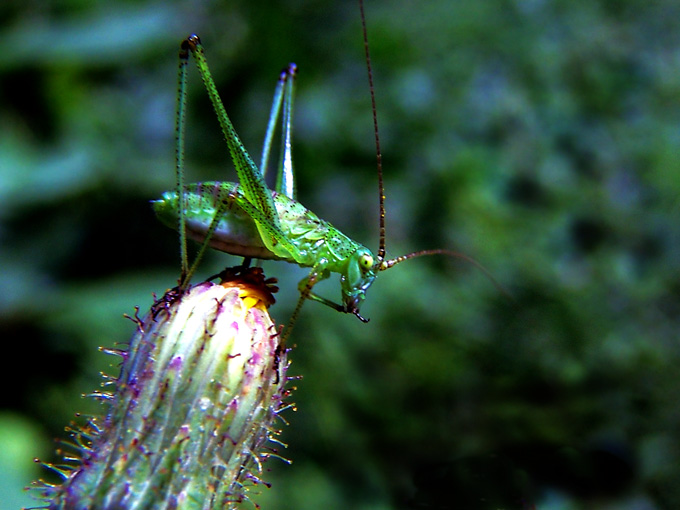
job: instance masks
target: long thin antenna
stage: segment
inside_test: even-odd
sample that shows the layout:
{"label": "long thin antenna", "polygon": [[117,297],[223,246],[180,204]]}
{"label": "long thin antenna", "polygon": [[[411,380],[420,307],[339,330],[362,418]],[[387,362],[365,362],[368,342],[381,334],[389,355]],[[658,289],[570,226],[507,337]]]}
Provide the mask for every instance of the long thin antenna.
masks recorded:
{"label": "long thin antenna", "polygon": [[414,252],[385,261],[386,251],[385,206],[385,199],[382,162],[382,155],[380,145],[376,103],[372,69],[363,0],[359,0],[365,53],[374,125],[378,179],[380,216],[379,227],[379,248],[377,254],[378,271],[386,270],[403,261],[423,256],[436,255],[446,255],[462,259],[472,264],[484,273],[498,290],[513,300],[515,299],[506,288],[502,286],[484,266],[471,257],[459,252],[445,249],[431,249]]}
{"label": "long thin antenna", "polygon": [[385,225],[385,199],[382,164],[382,155],[380,145],[376,103],[371,62],[363,0],[359,0],[365,53],[370,91],[375,138],[378,179],[379,195],[379,248],[377,254],[378,261],[380,262],[384,260],[386,252],[385,243],[386,234]]}
{"label": "long thin antenna", "polygon": [[516,301],[513,296],[492,274],[489,270],[473,258],[460,252],[446,249],[428,249],[414,252],[383,261],[377,270],[381,271],[386,270],[403,261],[424,256],[439,255],[445,255],[461,259],[471,264],[483,273],[500,292],[506,295],[512,301]]}

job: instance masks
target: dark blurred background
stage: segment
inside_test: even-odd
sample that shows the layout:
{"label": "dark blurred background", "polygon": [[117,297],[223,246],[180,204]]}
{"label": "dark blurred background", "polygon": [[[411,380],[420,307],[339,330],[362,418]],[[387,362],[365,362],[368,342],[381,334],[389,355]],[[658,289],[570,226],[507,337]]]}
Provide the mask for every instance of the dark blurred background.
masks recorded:
{"label": "dark blurred background", "polygon": [[[369,325],[310,302],[294,331],[291,374],[302,375],[283,435],[292,467],[272,459],[264,478],[275,484],[257,499],[267,509],[601,509],[648,510],[680,508],[679,361],[680,261],[677,221],[680,192],[680,6],[677,0],[584,0],[366,1],[384,158],[389,255],[439,246],[459,250],[483,264],[515,297],[509,300],[478,270],[462,260],[431,257],[407,262],[380,276],[362,309]],[[100,371],[116,374],[116,361],[96,349],[127,341],[135,326],[121,315],[147,309],[154,298],[176,283],[179,261],[177,236],[154,219],[149,202],[175,183],[173,138],[178,42],[192,31],[200,34],[231,119],[257,161],[278,71],[291,60],[298,64],[294,152],[300,201],[355,239],[376,249],[378,220],[374,140],[358,9],[355,1],[81,1],[9,0],[0,7],[0,335],[5,349],[0,417],[0,509],[31,504],[20,488],[43,473],[31,458],[55,461],[53,441],[76,414],[103,411],[81,395],[100,388]],[[235,179],[217,122],[193,68],[189,97],[188,180]],[[278,277],[282,288],[273,312],[283,323],[291,312],[304,270],[285,263],[265,263],[266,275]],[[203,277],[239,259],[217,253],[202,266]],[[336,276],[319,291],[336,300],[340,298]]]}

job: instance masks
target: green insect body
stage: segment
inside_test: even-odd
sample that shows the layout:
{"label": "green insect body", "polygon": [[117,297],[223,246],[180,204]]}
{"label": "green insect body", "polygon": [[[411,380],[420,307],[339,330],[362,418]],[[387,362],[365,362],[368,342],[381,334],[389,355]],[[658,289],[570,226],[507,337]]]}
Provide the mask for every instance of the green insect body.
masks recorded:
{"label": "green insect body", "polygon": [[[207,247],[243,257],[248,261],[252,258],[280,260],[311,268],[310,274],[299,283],[300,298],[290,320],[287,336],[304,302],[309,298],[342,312],[353,314],[366,323],[359,311],[367,290],[372,284],[378,273],[406,260],[426,255],[445,255],[464,259],[482,270],[498,288],[505,292],[479,263],[464,254],[444,249],[421,250],[387,260],[385,256],[385,213],[383,179],[374,90],[363,4],[360,0],[363,35],[375,134],[379,196],[379,248],[375,255],[366,247],[354,241],[296,201],[291,144],[292,134],[293,89],[296,66],[292,63],[281,73],[276,90],[264,142],[260,168],[256,165],[240,140],[225,110],[208,67],[200,40],[197,35],[191,35],[182,43],[180,52],[178,105],[176,127],[176,165],[177,187],[154,202],[154,210],[163,222],[179,231],[182,266],[178,289],[185,290]],[[215,111],[238,176],[239,183],[221,182],[184,184],[184,133],[188,58],[193,57]],[[267,187],[265,179],[274,131],[281,118],[281,155],[277,170],[276,184],[273,190]],[[312,292],[315,283],[330,277],[331,273],[339,273],[342,303],[338,304]],[[201,246],[191,266],[189,266],[186,246],[187,238],[198,241]]]}
{"label": "green insect body", "polygon": [[[313,299],[345,313],[352,313],[365,322],[358,312],[366,291],[374,281],[377,271],[388,266],[376,258],[370,250],[351,239],[296,201],[291,149],[293,89],[296,66],[292,64],[282,72],[275,93],[263,150],[261,167],[257,167],[238,136],[225,110],[208,67],[200,40],[197,35],[191,35],[180,45],[179,96],[176,129],[177,146],[176,155],[177,187],[175,191],[167,192],[154,205],[155,212],[164,223],[179,230],[182,262],[181,289],[186,287],[204,251],[208,247],[247,258],[282,260],[311,268],[310,274],[299,283],[301,297],[291,320],[293,322],[304,300]],[[187,71],[187,60],[192,54],[214,108],[239,179],[239,183],[211,182],[185,185],[184,180],[184,129]],[[281,160],[278,166],[276,187],[273,191],[267,187],[262,169],[266,172],[274,131],[280,115],[282,118]],[[312,293],[312,287],[332,273],[340,273],[342,305]],[[198,254],[190,268],[186,251],[186,238],[192,238],[202,244]]]}
{"label": "green insect body", "polygon": [[[313,268],[313,273],[300,284],[303,288],[312,277],[316,281],[329,277],[331,272],[341,274],[343,301],[346,311],[357,311],[365,291],[374,280],[373,262],[374,258],[370,250],[352,240],[337,229],[298,202],[281,193],[270,190],[284,242],[278,242],[271,225],[247,200],[238,184],[227,182],[205,182],[186,186],[184,192],[185,225],[187,237],[199,242],[204,242],[214,218],[218,218],[217,223],[208,241],[208,246],[223,252],[248,258],[281,260]],[[162,198],[154,203],[154,209],[159,219],[168,226],[177,227],[179,218],[179,196],[175,190],[163,194]]]}

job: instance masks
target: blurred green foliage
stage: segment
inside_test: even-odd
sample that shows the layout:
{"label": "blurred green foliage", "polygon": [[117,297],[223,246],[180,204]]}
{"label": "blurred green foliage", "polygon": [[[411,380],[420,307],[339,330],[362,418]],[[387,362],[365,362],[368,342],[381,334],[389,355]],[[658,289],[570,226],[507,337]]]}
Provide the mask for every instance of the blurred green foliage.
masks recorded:
{"label": "blurred green foliage", "polygon": [[[265,478],[275,483],[259,497],[265,509],[426,508],[497,509],[675,509],[680,507],[679,346],[677,339],[680,305],[678,209],[680,190],[680,4],[675,0],[574,0],[404,1],[366,0],[386,179],[388,252],[393,255],[433,247],[452,247],[479,260],[513,293],[514,301],[505,298],[481,273],[462,261],[431,258],[408,262],[379,277],[362,309],[369,325],[310,302],[295,329],[291,373],[302,375],[283,436],[292,467],[271,460]],[[0,474],[0,509],[15,508],[21,485],[40,475],[30,466],[35,455],[51,461],[49,439],[60,436],[75,412],[102,412],[98,406],[79,397],[99,387],[99,371],[117,372],[96,348],[126,341],[135,326],[121,315],[147,309],[153,297],[176,283],[179,256],[176,235],[155,221],[148,202],[173,185],[177,43],[190,32],[200,33],[231,119],[257,161],[278,70],[291,61],[298,63],[294,151],[300,201],[370,248],[377,247],[377,198],[372,124],[358,9],[354,2],[300,1],[91,2],[10,0],[0,7],[0,300],[0,333],[5,345],[2,438],[25,422],[45,439],[19,442],[23,452],[11,451],[13,478]],[[200,82],[192,72],[187,158],[189,180],[235,179],[224,143]],[[282,282],[274,313],[284,322],[297,299],[296,284],[305,271],[283,263],[265,263],[265,271]],[[238,259],[216,253],[203,267],[205,276]],[[338,282],[325,283],[322,293],[338,299]]]}

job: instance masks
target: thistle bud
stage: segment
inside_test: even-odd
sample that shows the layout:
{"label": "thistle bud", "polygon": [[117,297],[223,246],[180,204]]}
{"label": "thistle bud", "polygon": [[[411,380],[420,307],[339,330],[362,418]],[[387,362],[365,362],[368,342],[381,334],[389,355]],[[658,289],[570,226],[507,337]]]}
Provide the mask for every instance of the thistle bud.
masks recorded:
{"label": "thistle bud", "polygon": [[274,450],[265,444],[279,433],[271,423],[283,407],[286,361],[277,330],[266,309],[273,301],[271,281],[265,281],[260,268],[251,268],[220,284],[202,283],[184,292],[171,291],[155,304],[144,319],[137,319],[137,329],[126,352],[117,351],[124,359],[113,394],[99,394],[112,402],[106,419],[91,419],[86,427],[74,432],[78,461],[66,469],[58,468],[66,480],[58,486],[44,484],[41,488],[50,509],[87,510],[122,509],[216,509],[231,508],[247,497],[248,488],[260,482],[261,464]]}

